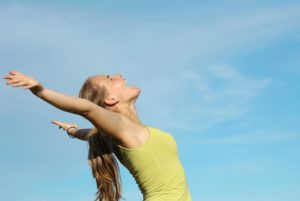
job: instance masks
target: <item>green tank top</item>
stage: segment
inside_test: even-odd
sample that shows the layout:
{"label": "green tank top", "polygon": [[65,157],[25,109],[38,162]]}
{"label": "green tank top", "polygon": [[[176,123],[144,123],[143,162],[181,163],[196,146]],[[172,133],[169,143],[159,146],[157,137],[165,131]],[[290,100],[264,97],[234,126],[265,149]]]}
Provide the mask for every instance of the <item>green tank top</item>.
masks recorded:
{"label": "green tank top", "polygon": [[125,148],[119,145],[117,145],[119,153],[118,157],[120,161],[129,171],[133,176],[143,195],[144,201],[192,201],[192,199],[188,187],[184,170],[179,160],[178,155],[176,141],[172,136],[165,132],[156,128],[148,127],[150,134],[146,142],[140,147],[132,149]]}

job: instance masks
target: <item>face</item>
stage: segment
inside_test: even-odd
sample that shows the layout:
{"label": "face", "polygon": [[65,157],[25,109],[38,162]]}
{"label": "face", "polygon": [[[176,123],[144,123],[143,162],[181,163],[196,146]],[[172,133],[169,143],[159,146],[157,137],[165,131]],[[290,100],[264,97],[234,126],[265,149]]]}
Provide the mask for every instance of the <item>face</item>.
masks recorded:
{"label": "face", "polygon": [[107,103],[109,104],[109,100],[111,103],[120,102],[129,102],[133,100],[137,99],[140,93],[140,89],[138,87],[134,86],[127,86],[127,81],[119,74],[117,74],[112,76],[108,75],[98,75],[92,78],[92,82],[96,83],[94,84],[104,85],[108,91]]}

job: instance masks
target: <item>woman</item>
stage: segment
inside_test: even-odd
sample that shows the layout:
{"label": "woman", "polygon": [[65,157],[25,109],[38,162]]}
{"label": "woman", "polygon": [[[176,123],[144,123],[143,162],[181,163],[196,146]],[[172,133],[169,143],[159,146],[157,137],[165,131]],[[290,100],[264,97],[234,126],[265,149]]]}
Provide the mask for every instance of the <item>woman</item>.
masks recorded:
{"label": "woman", "polygon": [[126,80],[120,75],[111,76],[107,75],[98,75],[88,78],[81,88],[79,98],[65,95],[51,90],[44,87],[36,80],[28,76],[16,71],[10,71],[8,75],[4,76],[8,85],[30,89],[33,94],[52,105],[64,111],[80,115],[87,119],[94,125],[94,129],[78,129],[76,124],[63,123],[58,121],[51,122],[67,131],[69,135],[82,140],[87,140],[89,144],[89,151],[88,158],[98,189],[96,200],[103,201],[118,201],[121,197],[121,189],[119,171],[115,156],[128,169],[135,179],[143,195],[144,201],[192,201],[189,191],[184,171],[182,166],[178,158],[176,142],[172,136],[156,128],[144,125],[139,119],[138,114],[136,110],[135,103],[140,93],[140,88],[133,86],[126,86]]}

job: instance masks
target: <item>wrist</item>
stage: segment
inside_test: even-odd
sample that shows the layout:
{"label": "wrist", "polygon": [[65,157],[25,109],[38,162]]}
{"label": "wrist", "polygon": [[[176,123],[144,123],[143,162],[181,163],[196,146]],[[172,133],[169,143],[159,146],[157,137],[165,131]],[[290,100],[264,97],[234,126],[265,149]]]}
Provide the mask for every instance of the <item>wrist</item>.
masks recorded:
{"label": "wrist", "polygon": [[40,84],[30,89],[33,94],[39,97],[43,96],[42,95],[43,90],[44,92],[44,87]]}
{"label": "wrist", "polygon": [[77,130],[77,127],[73,126],[71,126],[67,128],[66,131],[69,136],[71,136],[69,135],[73,136]]}

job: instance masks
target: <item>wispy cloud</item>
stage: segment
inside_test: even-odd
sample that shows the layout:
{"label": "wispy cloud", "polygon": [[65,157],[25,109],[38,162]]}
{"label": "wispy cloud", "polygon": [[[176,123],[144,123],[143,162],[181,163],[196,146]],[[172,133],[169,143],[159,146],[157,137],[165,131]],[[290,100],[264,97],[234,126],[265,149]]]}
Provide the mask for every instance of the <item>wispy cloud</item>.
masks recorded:
{"label": "wispy cloud", "polygon": [[227,135],[220,137],[199,139],[194,143],[198,144],[225,145],[233,145],[248,144],[269,143],[276,143],[276,142],[280,143],[285,141],[292,140],[299,138],[299,134],[290,132],[282,132],[271,130],[260,130],[256,131],[252,131],[248,133],[239,134],[235,135]]}
{"label": "wispy cloud", "polygon": [[[220,13],[217,20],[211,20],[204,24],[191,24],[179,20],[167,21],[155,19],[144,21],[134,16],[125,19],[120,16],[113,19],[101,18],[97,20],[93,20],[94,15],[80,12],[75,13],[67,10],[55,10],[47,7],[27,6],[20,4],[15,4],[1,8],[0,23],[5,28],[1,33],[4,39],[0,41],[9,51],[18,50],[14,52],[19,57],[18,52],[23,54],[22,49],[30,47],[29,52],[39,53],[42,46],[44,52],[40,56],[47,53],[51,58],[64,62],[65,68],[75,65],[79,67],[98,66],[107,70],[107,65],[127,66],[124,70],[143,72],[151,74],[155,72],[169,72],[170,69],[177,70],[187,65],[193,60],[203,60],[214,59],[234,54],[238,54],[245,50],[263,46],[277,39],[280,34],[286,33],[299,27],[298,22],[300,8],[296,6],[290,6],[249,11],[244,13],[236,11],[224,18],[224,13]],[[157,15],[164,16],[163,12]]]}
{"label": "wispy cloud", "polygon": [[197,171],[193,172],[196,174],[193,176],[203,176],[209,172],[216,174],[220,174],[222,175],[235,173],[233,174],[245,175],[261,173],[263,174],[266,173],[272,174],[275,171],[279,171],[278,167],[276,167],[276,163],[275,162],[270,160],[248,159],[242,159],[234,161],[229,161],[221,162],[217,164],[204,166]]}
{"label": "wispy cloud", "polygon": [[[86,77],[94,73],[123,72],[130,82],[137,82],[145,91],[142,105],[153,105],[158,112],[154,114],[145,107],[142,108],[149,119],[158,121],[157,116],[164,117],[164,125],[174,126],[181,129],[193,130],[196,124],[203,128],[241,116],[250,110],[251,106],[250,102],[271,84],[272,77],[258,77],[246,75],[238,66],[227,65],[222,59],[235,55],[247,50],[267,45],[278,38],[282,34],[298,28],[299,13],[300,8],[296,6],[288,6],[243,12],[235,11],[231,14],[224,17],[224,13],[206,23],[193,24],[185,23],[186,19],[180,21],[160,20],[155,19],[144,21],[131,15],[125,19],[120,16],[110,19],[104,18],[93,21],[93,14],[60,10],[56,11],[50,7],[28,6],[20,4],[14,4],[0,8],[0,24],[4,27],[0,43],[5,48],[0,50],[3,57],[2,62],[17,66],[30,66],[35,67],[34,72],[43,80],[51,86],[60,87],[65,77],[56,75],[66,72],[73,77],[78,77],[82,79],[72,79],[68,81],[70,90],[74,91],[73,86],[79,86]],[[52,82],[54,76],[57,82]],[[157,14],[163,16],[163,12]]]}
{"label": "wispy cloud", "polygon": [[195,128],[200,129],[200,128],[204,129],[219,123],[236,118],[246,113],[251,107],[251,101],[261,93],[271,82],[271,78],[255,78],[245,75],[232,66],[224,65],[217,65],[213,66],[208,66],[207,68],[191,69],[184,69],[176,74],[172,74],[172,78],[165,78],[156,83],[152,83],[149,85],[157,87],[156,91],[157,95],[154,97],[159,97],[159,104],[161,104],[164,124],[167,122],[171,127],[179,129],[192,130]]}

